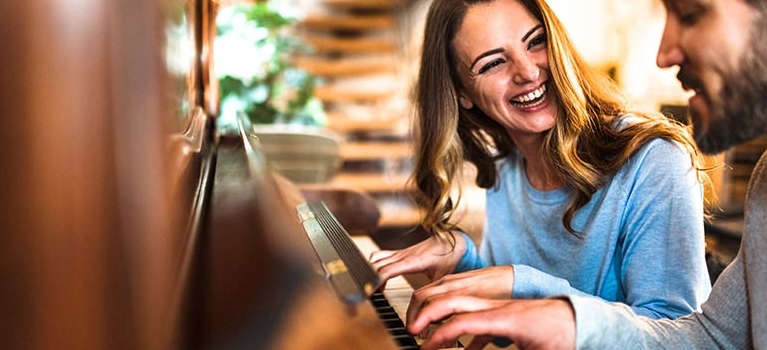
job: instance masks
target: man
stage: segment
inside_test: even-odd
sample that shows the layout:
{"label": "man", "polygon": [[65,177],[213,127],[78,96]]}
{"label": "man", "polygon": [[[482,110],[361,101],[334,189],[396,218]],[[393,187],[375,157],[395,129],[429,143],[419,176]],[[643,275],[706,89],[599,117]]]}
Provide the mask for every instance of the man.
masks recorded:
{"label": "man", "polygon": [[[627,307],[587,297],[569,296],[539,300],[491,300],[466,297],[432,297],[408,327],[413,334],[423,331],[430,322],[454,315],[442,323],[422,345],[422,349],[432,349],[463,334],[479,334],[467,348],[479,348],[493,338],[509,338],[522,349],[553,348],[661,348],[678,349],[707,348],[742,349],[767,349],[767,152],[755,166],[746,200],[743,241],[737,257],[718,279],[709,298],[700,311],[676,320],[652,320],[637,316]],[[689,104],[696,141],[704,152],[712,154],[767,133],[767,0],[663,0],[667,12],[665,26],[657,57],[657,64],[662,68],[679,66],[678,78],[685,89],[694,92]]]}

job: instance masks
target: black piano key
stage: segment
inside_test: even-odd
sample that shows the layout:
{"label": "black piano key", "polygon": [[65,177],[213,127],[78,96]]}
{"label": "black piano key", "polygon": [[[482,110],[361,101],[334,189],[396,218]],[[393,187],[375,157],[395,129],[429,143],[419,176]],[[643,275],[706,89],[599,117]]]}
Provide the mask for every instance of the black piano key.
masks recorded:
{"label": "black piano key", "polygon": [[383,319],[384,320],[400,320],[401,323],[401,320],[396,312],[378,312],[379,318]]}
{"label": "black piano key", "polygon": [[408,350],[420,349],[414,336],[409,333],[406,328],[404,323],[385,297],[381,292],[376,292],[369,297],[371,303],[374,307],[379,317],[397,344],[399,349]]}
{"label": "black piano key", "polygon": [[402,324],[401,320],[397,320],[385,319],[387,320],[382,320],[387,329],[402,328],[403,322]]}

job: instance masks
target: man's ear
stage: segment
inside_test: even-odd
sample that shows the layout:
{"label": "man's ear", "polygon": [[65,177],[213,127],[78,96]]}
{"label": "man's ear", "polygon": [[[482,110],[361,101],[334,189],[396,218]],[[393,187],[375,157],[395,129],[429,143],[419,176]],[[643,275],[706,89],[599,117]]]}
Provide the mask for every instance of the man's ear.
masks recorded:
{"label": "man's ear", "polygon": [[459,100],[460,106],[464,108],[465,109],[469,109],[473,108],[474,105],[471,99],[466,96],[463,92],[459,92]]}

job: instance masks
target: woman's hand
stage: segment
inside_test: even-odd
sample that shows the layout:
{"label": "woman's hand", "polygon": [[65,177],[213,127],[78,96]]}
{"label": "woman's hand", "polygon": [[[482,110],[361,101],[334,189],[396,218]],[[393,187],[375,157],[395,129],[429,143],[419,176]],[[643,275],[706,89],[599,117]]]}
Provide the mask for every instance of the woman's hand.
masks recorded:
{"label": "woman's hand", "polygon": [[488,299],[464,296],[444,295],[431,298],[407,329],[413,334],[422,333],[431,323],[442,321],[431,333],[428,339],[420,345],[421,350],[438,349],[445,344],[455,342],[460,336],[469,334],[475,336],[465,350],[481,349],[494,338],[512,342],[520,349],[575,349],[575,315],[572,307],[567,300],[557,299],[540,299],[508,300]]}
{"label": "woman's hand", "polygon": [[452,233],[456,243],[453,250],[447,240],[431,237],[408,248],[392,251],[384,250],[371,253],[370,260],[373,267],[378,273],[383,283],[391,278],[409,273],[423,273],[431,280],[437,279],[454,271],[467,247],[462,234]]}
{"label": "woman's hand", "polygon": [[456,274],[447,275],[415,291],[412,296],[410,302],[407,312],[407,324],[409,324],[418,314],[423,305],[429,302],[430,299],[438,296],[442,297],[449,296],[470,296],[491,299],[510,299],[512,296],[512,291],[514,280],[514,270],[512,266],[495,266]]}

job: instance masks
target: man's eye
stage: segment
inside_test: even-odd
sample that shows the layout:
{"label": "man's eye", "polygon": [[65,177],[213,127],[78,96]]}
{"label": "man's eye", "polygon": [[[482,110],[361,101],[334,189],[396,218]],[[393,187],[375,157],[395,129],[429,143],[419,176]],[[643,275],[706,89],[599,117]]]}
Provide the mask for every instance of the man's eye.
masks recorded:
{"label": "man's eye", "polygon": [[679,17],[680,23],[687,26],[694,25],[700,18],[703,13],[703,11],[698,9],[694,10],[685,12],[681,12],[679,13]]}
{"label": "man's eye", "polygon": [[495,67],[503,63],[503,60],[501,59],[496,59],[494,60],[483,66],[482,66],[478,72],[478,74],[482,74],[490,69]]}

